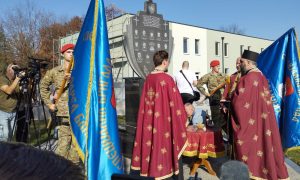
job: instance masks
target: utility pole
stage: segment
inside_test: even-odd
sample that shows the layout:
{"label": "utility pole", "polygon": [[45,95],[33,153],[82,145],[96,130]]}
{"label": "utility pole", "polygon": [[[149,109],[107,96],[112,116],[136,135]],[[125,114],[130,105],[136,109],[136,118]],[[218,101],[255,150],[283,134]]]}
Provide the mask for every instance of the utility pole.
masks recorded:
{"label": "utility pole", "polygon": [[225,69],[223,68],[225,68],[224,63],[224,38],[226,37],[221,37],[222,43],[222,72],[225,73]]}

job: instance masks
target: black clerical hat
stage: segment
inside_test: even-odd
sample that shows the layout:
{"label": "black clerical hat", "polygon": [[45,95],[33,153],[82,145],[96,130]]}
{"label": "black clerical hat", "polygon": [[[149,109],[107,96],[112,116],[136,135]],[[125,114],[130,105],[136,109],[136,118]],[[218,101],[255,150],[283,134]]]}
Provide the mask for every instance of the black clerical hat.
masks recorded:
{"label": "black clerical hat", "polygon": [[242,54],[241,58],[250,60],[256,62],[259,56],[259,53],[254,52],[249,50],[244,50],[243,54]]}

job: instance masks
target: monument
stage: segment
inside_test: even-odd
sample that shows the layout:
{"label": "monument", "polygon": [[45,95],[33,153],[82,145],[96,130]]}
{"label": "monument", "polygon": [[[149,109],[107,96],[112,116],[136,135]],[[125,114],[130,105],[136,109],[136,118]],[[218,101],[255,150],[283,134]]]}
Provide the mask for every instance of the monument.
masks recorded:
{"label": "monument", "polygon": [[169,27],[169,23],[163,19],[163,15],[157,14],[157,5],[150,0],[149,0],[144,3],[144,11],[140,11],[135,15],[131,17],[127,26],[127,30],[125,34],[124,46],[128,61],[134,72],[140,77],[125,78],[125,107],[126,131],[120,131],[120,135],[122,143],[123,154],[128,157],[131,157],[135,134],[137,117],[140,99],[140,95],[143,85],[144,80],[149,73],[154,69],[153,56],[156,51],[165,50],[171,55],[173,40]]}
{"label": "monument", "polygon": [[154,65],[152,59],[154,53],[159,50],[166,50],[171,56],[171,52],[173,43],[173,39],[171,35],[171,31],[169,29],[169,23],[163,19],[163,15],[157,14],[157,5],[150,0],[145,2],[144,11],[141,11],[136,15],[130,18],[129,24],[127,26],[127,31],[125,35],[125,49],[127,56],[129,62],[134,71],[143,79],[154,69]]}

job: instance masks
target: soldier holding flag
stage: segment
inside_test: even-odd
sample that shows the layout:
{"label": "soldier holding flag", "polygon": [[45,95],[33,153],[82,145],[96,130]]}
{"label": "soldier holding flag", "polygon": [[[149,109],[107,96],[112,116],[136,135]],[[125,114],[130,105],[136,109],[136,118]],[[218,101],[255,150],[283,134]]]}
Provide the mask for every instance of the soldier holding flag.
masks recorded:
{"label": "soldier holding flag", "polygon": [[[69,88],[68,82],[63,88],[63,92],[60,99],[57,99],[57,93],[54,97],[54,101],[50,101],[50,90],[49,86],[54,84],[56,90],[60,89],[62,85],[62,81],[65,79],[70,80],[70,74],[66,72],[70,62],[73,57],[73,53],[74,45],[72,44],[66,44],[61,48],[61,52],[64,57],[64,64],[56,67],[46,72],[46,73],[40,84],[41,95],[45,103],[52,112],[57,111],[57,116],[60,126],[58,126],[58,143],[57,147],[55,151],[57,154],[62,156],[72,161],[77,164],[79,163],[79,157],[72,141],[70,126],[69,118],[68,97],[68,86]],[[54,123],[56,122],[51,122]]]}

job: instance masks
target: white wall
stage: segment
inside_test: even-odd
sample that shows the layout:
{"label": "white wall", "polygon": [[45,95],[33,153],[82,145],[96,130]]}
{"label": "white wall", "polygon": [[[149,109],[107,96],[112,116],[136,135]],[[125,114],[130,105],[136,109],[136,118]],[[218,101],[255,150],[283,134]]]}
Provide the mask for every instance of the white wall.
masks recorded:
{"label": "white wall", "polygon": [[[172,35],[174,39],[173,45],[173,49],[171,59],[171,64],[169,70],[169,74],[173,74],[180,70],[182,66],[182,62],[187,60],[190,64],[190,70],[191,70],[195,72],[200,72],[202,76],[206,72],[207,60],[207,38],[206,33],[207,35],[207,30],[202,28],[195,27],[182,24],[175,23],[171,22],[173,23],[170,23],[170,28],[172,32]],[[183,40],[184,38],[188,38],[188,53],[185,54],[183,51]],[[200,41],[200,52],[199,54],[195,54],[195,39],[199,39]]]}
{"label": "white wall", "polygon": [[[273,41],[265,39],[235,34],[204,28],[183,24],[174,22],[170,22],[170,29],[174,38],[172,54],[171,55],[171,63],[169,69],[169,73],[172,75],[181,69],[182,62],[186,60],[190,62],[190,70],[196,72],[200,72],[200,77],[209,72],[210,70],[209,64],[211,60],[218,59],[222,64],[222,44],[221,37],[224,37],[224,43],[228,43],[228,56],[224,56],[224,69],[229,67],[229,73],[235,72],[235,64],[236,58],[240,56],[240,46],[244,44],[244,49],[248,49],[249,45],[251,50],[260,53],[262,48],[268,47]],[[107,22],[108,33],[110,40],[110,44],[121,42],[124,37],[120,37],[126,30],[126,26],[131,15],[129,13]],[[123,46],[119,47],[110,50],[111,56],[113,62],[127,61]],[[134,73],[128,63],[120,71],[121,74],[116,81],[122,81],[122,77],[132,77]],[[78,34],[61,39],[61,43],[74,42]],[[188,53],[183,53],[183,38],[189,38],[188,47]],[[200,54],[195,54],[195,39],[200,39]],[[215,42],[220,42],[219,56],[215,56]],[[115,79],[120,68],[113,69]]]}
{"label": "white wall", "polygon": [[[220,42],[220,50],[221,50],[221,37],[224,37],[224,43],[229,43],[228,52],[228,56],[224,58],[225,68],[229,68],[229,73],[235,72],[235,64],[236,58],[240,56],[240,45],[244,45],[246,50],[250,45],[252,50],[260,53],[262,47],[264,49],[272,43],[272,41],[258,38],[234,34],[188,25],[178,23],[170,22],[170,29],[174,38],[173,47],[171,58],[171,63],[169,69],[169,73],[172,75],[180,70],[182,65],[182,62],[186,60],[190,62],[190,70],[196,72],[200,72],[200,77],[204,75],[210,71],[209,64],[212,59],[219,59],[222,63],[222,55],[220,51],[219,57],[215,55],[215,42]],[[124,61],[127,61],[126,55],[123,46],[118,43],[123,41],[123,37],[119,37],[126,31],[126,25],[131,14],[126,14],[108,22],[107,24],[111,47],[115,43],[116,47],[111,49],[110,50],[112,61],[112,63]],[[123,78],[126,77],[133,77],[133,72],[128,62],[123,68],[113,68],[113,74],[116,85],[115,88],[118,105],[117,110],[119,115],[123,115],[125,111],[124,87]],[[75,44],[78,34],[61,39],[61,44],[69,43],[71,42]],[[188,53],[183,53],[183,38],[189,38],[188,47]],[[195,54],[195,39],[200,39],[200,54]],[[120,73],[117,80],[117,74]]]}
{"label": "white wall", "polygon": [[[264,48],[264,49],[270,45],[273,41],[259,38],[229,33],[213,30],[208,30],[207,33],[207,40],[208,38],[207,45],[208,49],[207,50],[207,57],[208,65],[211,60],[216,59],[220,60],[221,64],[222,62],[222,42],[221,37],[224,37],[224,44],[228,42],[228,57],[224,56],[224,69],[229,67],[229,74],[231,74],[235,72],[236,71],[235,66],[236,59],[241,56],[241,52],[240,47],[242,44],[244,47],[244,49],[248,49],[248,46],[250,46],[250,50],[260,53],[261,53],[261,49]],[[216,42],[220,42],[220,49],[219,56],[215,56],[215,44]],[[222,72],[222,64],[221,67],[220,65]],[[209,68],[208,66],[208,70],[209,72]]]}

